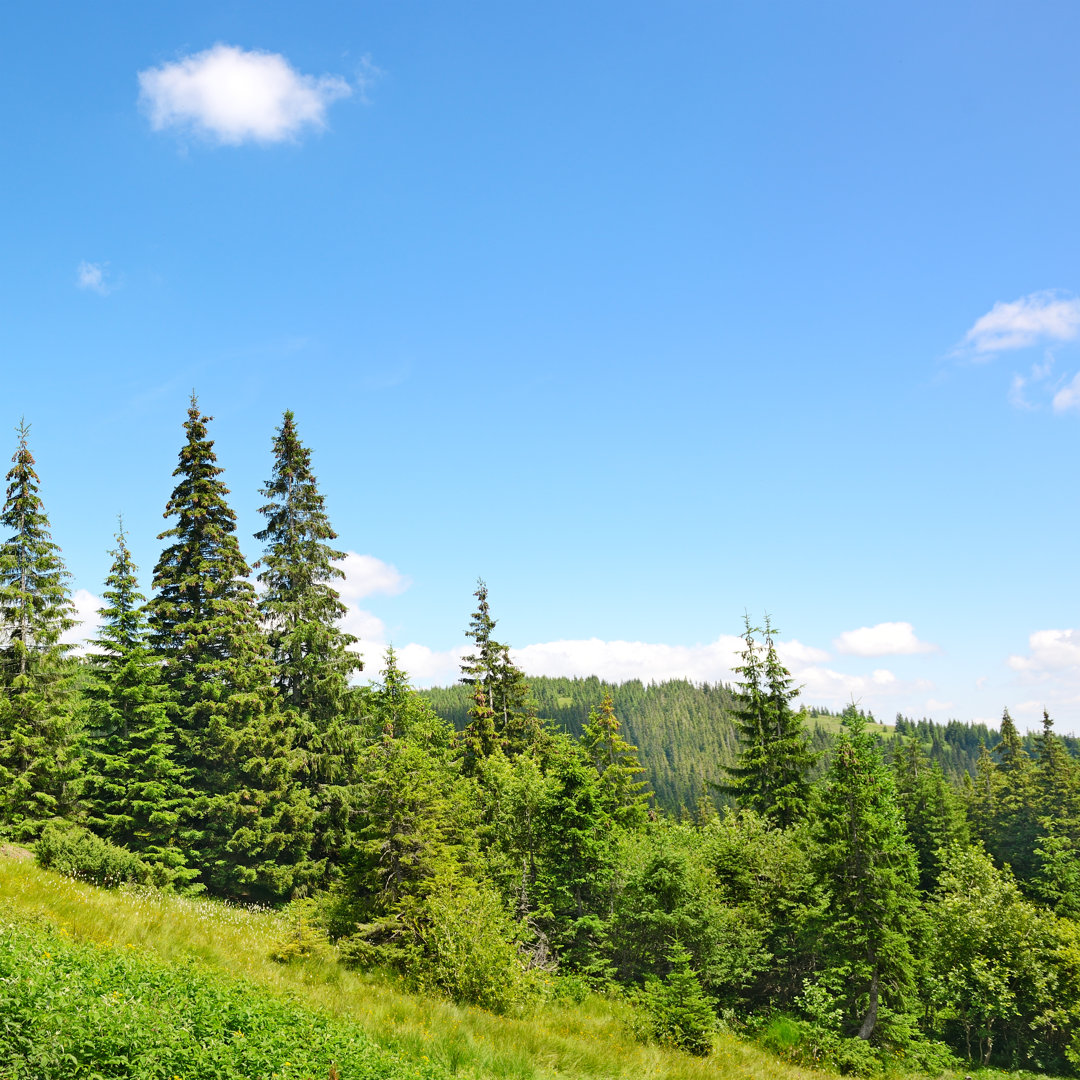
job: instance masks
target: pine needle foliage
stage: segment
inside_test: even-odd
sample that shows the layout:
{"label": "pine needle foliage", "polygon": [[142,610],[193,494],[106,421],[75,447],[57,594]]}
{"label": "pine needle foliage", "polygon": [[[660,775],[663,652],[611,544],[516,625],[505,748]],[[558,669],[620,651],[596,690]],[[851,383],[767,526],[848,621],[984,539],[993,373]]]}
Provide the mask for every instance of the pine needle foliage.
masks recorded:
{"label": "pine needle foliage", "polygon": [[311,453],[298,436],[293,412],[287,410],[273,440],[273,472],[259,492],[268,501],[259,509],[267,524],[255,537],[265,545],[258,578],[264,589],[257,605],[273,662],[273,680],[284,706],[295,713],[295,747],[304,763],[300,777],[316,805],[314,856],[323,875],[333,875],[333,853],[347,845],[354,806],[356,769],[361,750],[357,713],[358,696],[349,686],[350,677],[363,668],[362,659],[350,648],[358,639],[340,629],[338,622],[348,611],[333,583],[345,577],[338,564],[347,554],[330,545],[338,537],[331,524],[311,464]]}
{"label": "pine needle foliage", "polygon": [[[746,615],[742,664],[735,669],[741,678],[734,718],[742,749],[736,764],[724,768],[731,780],[720,789],[736,797],[741,806],[756,811],[779,827],[786,828],[803,819],[807,814],[811,788],[810,777],[819,757],[811,751],[802,713],[797,713],[792,706],[799,694],[788,671],[779,660],[775,644],[776,630],[766,615],[763,632],[753,627]],[[761,643],[755,637],[759,632],[764,636]]]}
{"label": "pine needle foliage", "polygon": [[269,650],[260,628],[253,585],[235,534],[235,519],[207,429],[209,418],[202,415],[193,394],[184,428],[187,436],[174,477],[179,477],[164,514],[176,522],[158,538],[169,541],[154,570],[154,596],[149,605],[150,641],[175,704],[179,762],[191,776],[194,793],[185,817],[197,835],[193,850],[204,884],[213,891],[236,895],[283,895],[306,883],[312,872],[308,861],[313,815],[309,797],[295,780],[299,764],[293,750],[291,726],[278,709]]}
{"label": "pine needle foliage", "polygon": [[148,650],[144,596],[138,591],[137,572],[122,529],[117,533],[113,559],[103,596],[106,605],[97,612],[103,620],[89,661],[93,677],[86,691],[88,707],[85,760],[86,780],[83,796],[93,831],[166,869],[173,879],[189,880],[196,875],[187,867],[182,844],[181,811],[188,796],[181,767],[176,763],[169,697],[161,680],[160,665]]}
{"label": "pine needle foliage", "polygon": [[633,827],[642,825],[648,816],[649,793],[647,780],[641,779],[646,771],[637,758],[637,749],[623,737],[610,690],[605,690],[600,706],[592,708],[582,734],[582,745],[592,760],[599,776],[603,800],[614,820],[623,825]]}
{"label": "pine needle foliage", "polygon": [[74,805],[78,764],[75,753],[76,732],[67,692],[72,671],[61,635],[75,624],[67,582],[69,578],[58,546],[52,541],[48,519],[39,492],[39,479],[28,443],[29,427],[24,420],[17,429],[18,443],[7,478],[6,498],[0,518],[0,526],[7,535],[0,546],[0,828],[24,839],[37,834],[44,819],[67,812]]}

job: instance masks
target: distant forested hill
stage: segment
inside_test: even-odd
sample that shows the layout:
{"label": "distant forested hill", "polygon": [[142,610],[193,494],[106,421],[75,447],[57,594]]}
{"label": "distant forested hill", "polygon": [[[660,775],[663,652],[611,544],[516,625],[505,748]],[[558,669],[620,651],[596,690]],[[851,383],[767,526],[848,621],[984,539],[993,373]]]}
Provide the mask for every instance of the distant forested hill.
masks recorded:
{"label": "distant forested hill", "polygon": [[[738,751],[737,736],[730,714],[734,703],[733,690],[726,684],[696,684],[681,679],[646,685],[638,680],[609,685],[596,677],[580,678],[535,677],[529,683],[538,715],[578,737],[591,708],[599,704],[605,688],[611,691],[625,738],[637,747],[660,805],[672,813],[696,805],[709,783],[724,780],[723,766],[734,763]],[[991,749],[1001,740],[997,730],[982,724],[966,724],[952,719],[943,725],[923,718],[918,721],[898,715],[893,725],[875,724],[882,738],[890,743],[897,735],[918,738],[931,759],[940,763],[947,777],[959,781],[967,771],[973,775],[982,741]],[[437,711],[460,731],[465,726],[472,701],[470,686],[459,685],[422,691]],[[840,727],[840,716],[822,708],[809,707],[807,723],[813,749],[827,751]],[[1063,735],[1062,741],[1073,756],[1080,757],[1080,739]],[[1025,750],[1035,755],[1035,735],[1023,736]],[[708,798],[722,806],[725,798],[711,790]]]}

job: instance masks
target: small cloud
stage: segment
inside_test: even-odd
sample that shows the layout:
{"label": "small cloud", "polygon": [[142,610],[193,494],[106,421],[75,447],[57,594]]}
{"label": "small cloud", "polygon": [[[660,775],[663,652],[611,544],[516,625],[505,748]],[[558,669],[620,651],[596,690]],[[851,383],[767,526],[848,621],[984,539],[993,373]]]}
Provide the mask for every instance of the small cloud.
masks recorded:
{"label": "small cloud", "polygon": [[374,595],[398,595],[410,586],[412,580],[399,572],[396,567],[373,556],[348,551],[345,558],[335,564],[345,573],[344,579],[334,583],[344,602],[352,602]]}
{"label": "small cloud", "polygon": [[1044,675],[1080,670],[1080,631],[1072,629],[1056,630],[1038,630],[1029,636],[1029,656],[1011,655],[1008,659],[1008,666],[1016,671],[1032,675]]}
{"label": "small cloud", "polygon": [[1080,333],[1080,300],[1052,290],[1033,293],[1012,302],[997,302],[988,313],[979,318],[965,335],[961,347],[973,350],[976,355],[987,357],[997,352],[1028,347],[1044,341],[1071,341]]}
{"label": "small cloud", "polygon": [[85,655],[91,648],[93,639],[103,622],[98,612],[104,605],[103,600],[88,590],[80,588],[72,593],[73,615],[76,624],[61,636],[61,643],[74,646],[74,652],[78,655]]}
{"label": "small cloud", "polygon": [[887,622],[844,632],[833,641],[838,653],[867,657],[890,655],[907,655],[937,651],[937,646],[919,641],[914,632],[912,624],[907,622]]}
{"label": "small cloud", "polygon": [[931,697],[925,702],[925,707],[928,712],[934,712],[941,713],[953,708],[953,701],[940,701]]}
{"label": "small cloud", "polygon": [[799,664],[821,663],[829,659],[829,652],[804,644],[795,639],[787,642],[779,641],[775,643],[776,652],[783,663],[789,667]]}
{"label": "small cloud", "polygon": [[1071,381],[1057,391],[1052,400],[1053,412],[1060,413],[1080,408],[1080,372]]}
{"label": "small cloud", "polygon": [[103,296],[107,295],[112,291],[112,287],[107,280],[108,262],[97,263],[84,261],[79,264],[77,271],[76,283],[78,288],[95,292]]}
{"label": "small cloud", "polygon": [[332,102],[351,95],[354,90],[343,77],[330,75],[316,77],[297,72],[282,55],[218,44],[207,50],[139,73],[140,101],[154,130],[173,128],[192,131],[226,145],[239,145],[245,142],[271,143],[294,139],[305,127],[326,128],[326,111]]}

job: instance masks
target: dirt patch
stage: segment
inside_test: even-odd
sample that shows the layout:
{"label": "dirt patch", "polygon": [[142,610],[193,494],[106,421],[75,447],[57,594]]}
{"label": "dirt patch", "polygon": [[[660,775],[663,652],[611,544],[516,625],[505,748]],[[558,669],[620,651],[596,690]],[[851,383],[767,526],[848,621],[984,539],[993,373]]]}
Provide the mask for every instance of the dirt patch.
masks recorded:
{"label": "dirt patch", "polygon": [[18,845],[6,843],[0,843],[0,859],[8,859],[20,861],[29,860],[34,858],[33,852],[26,848]]}

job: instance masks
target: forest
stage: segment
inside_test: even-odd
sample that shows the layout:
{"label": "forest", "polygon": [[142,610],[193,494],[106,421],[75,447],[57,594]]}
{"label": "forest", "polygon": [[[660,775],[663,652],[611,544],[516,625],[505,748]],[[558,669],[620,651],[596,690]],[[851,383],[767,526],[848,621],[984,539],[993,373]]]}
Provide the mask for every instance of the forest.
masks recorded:
{"label": "forest", "polygon": [[599,993],[629,1003],[637,1038],[706,1057],[722,1032],[736,1032],[795,1064],[867,1075],[888,1071],[939,1073],[964,1063],[1080,1076],[1080,759],[1046,713],[1039,734],[1022,736],[1006,710],[998,730],[899,717],[886,728],[853,705],[840,716],[800,707],[798,688],[778,657],[774,623],[747,621],[734,685],[606,685],[597,679],[527,679],[498,636],[486,585],[478,582],[459,685],[417,692],[391,647],[377,673],[362,671],[354,639],[340,629],[336,535],[292,412],[272,436],[256,564],[244,559],[209,423],[192,397],[147,598],[122,529],[116,534],[97,638],[84,657],[61,641],[74,622],[66,569],[50,528],[25,424],[20,427],[0,522],[0,840],[33,848],[37,862],[89,882],[284,908],[302,928],[279,956],[283,964],[329,948],[347,969],[394,973],[411,991],[520,1017],[554,995],[571,1003]]}

